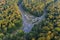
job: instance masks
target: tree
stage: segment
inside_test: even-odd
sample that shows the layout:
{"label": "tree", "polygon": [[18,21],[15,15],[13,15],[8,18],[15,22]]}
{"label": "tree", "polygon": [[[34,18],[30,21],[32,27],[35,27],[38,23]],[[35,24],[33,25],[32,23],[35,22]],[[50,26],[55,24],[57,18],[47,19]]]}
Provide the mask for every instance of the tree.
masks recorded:
{"label": "tree", "polygon": [[[22,19],[21,14],[17,5],[18,1],[19,0],[3,0],[1,1],[0,2],[0,38],[1,40],[8,39],[6,40],[12,40],[16,38],[14,37],[18,38],[14,35],[13,36],[13,32],[17,30],[17,29],[22,27]],[[19,36],[23,36],[24,33],[22,32],[21,31],[22,35]],[[10,38],[11,39],[9,39],[9,38]],[[18,40],[18,39],[17,38],[17,40]]]}
{"label": "tree", "polygon": [[[28,39],[27,40],[29,39],[30,40],[33,38],[36,40],[60,40],[60,24],[59,26],[60,22],[59,19],[60,21],[59,15],[60,17],[60,11],[59,13],[60,9],[60,5],[59,7],[60,1],[56,0],[58,1],[56,1],[49,3],[49,6],[48,4],[46,9],[47,13],[44,20],[43,20],[37,24],[35,24],[31,31],[28,35]],[[47,1],[47,3],[49,2],[51,1]],[[56,4],[56,2],[57,2],[57,3]],[[58,6],[57,7],[57,5],[58,5]],[[52,8],[51,9],[51,7],[52,7]],[[57,19],[57,17],[58,17],[58,18]],[[32,37],[31,38],[31,36],[32,36]]]}

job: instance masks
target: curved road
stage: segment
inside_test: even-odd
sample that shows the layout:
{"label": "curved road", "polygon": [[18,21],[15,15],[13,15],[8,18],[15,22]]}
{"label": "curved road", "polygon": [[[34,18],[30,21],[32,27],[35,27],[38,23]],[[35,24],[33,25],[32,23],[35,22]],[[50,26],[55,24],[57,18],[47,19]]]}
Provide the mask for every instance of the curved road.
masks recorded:
{"label": "curved road", "polygon": [[[40,22],[45,19],[46,11],[46,7],[47,9],[48,5],[50,5],[52,2],[48,4],[47,3],[47,5],[44,10],[44,14],[40,17],[36,17],[27,12],[23,10],[22,5],[23,4],[19,4],[19,7],[22,17],[23,22],[23,26],[24,27],[20,28],[14,32],[13,31],[13,35],[15,33],[16,34],[19,30],[23,30],[25,33],[29,33],[33,27],[35,25],[33,24],[38,24]],[[56,0],[55,1],[56,3]]]}
{"label": "curved road", "polygon": [[25,11],[24,10],[22,7],[22,3],[18,5],[20,6],[19,7],[22,17],[23,23],[23,27],[18,29],[16,32],[16,34],[18,30],[22,30],[26,33],[29,33],[33,27],[35,25],[33,24],[38,24],[40,22],[45,19],[46,11],[46,7],[47,9],[48,5],[50,5],[52,2],[48,4],[47,3],[47,5],[44,10],[44,14],[40,17],[36,17]]}
{"label": "curved road", "polygon": [[40,17],[35,17],[31,15],[27,12],[24,11],[21,5],[22,4],[19,4],[19,8],[21,13],[23,22],[23,26],[22,30],[26,33],[29,33],[34,25],[35,24],[36,24],[44,19],[45,13]]}

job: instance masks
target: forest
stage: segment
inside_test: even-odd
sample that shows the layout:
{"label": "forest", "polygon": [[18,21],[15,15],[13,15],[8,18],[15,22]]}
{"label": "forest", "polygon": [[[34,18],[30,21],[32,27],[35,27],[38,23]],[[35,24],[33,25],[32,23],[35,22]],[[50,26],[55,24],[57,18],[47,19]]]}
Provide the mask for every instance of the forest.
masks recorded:
{"label": "forest", "polygon": [[60,0],[0,0],[0,40],[60,40]]}

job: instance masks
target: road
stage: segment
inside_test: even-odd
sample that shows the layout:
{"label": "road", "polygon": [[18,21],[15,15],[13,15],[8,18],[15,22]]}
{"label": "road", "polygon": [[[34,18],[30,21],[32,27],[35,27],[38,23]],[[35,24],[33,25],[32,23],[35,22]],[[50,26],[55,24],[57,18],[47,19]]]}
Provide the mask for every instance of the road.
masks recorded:
{"label": "road", "polygon": [[[48,4],[47,4],[44,10],[44,14],[40,17],[36,17],[25,11],[24,10],[21,5],[23,4],[19,4],[19,8],[22,16],[23,23],[23,27],[18,29],[16,32],[16,34],[18,30],[22,29],[25,33],[29,33],[33,27],[35,23],[36,24],[37,24],[43,20],[44,20],[46,15],[47,15],[46,10],[47,8],[52,2]],[[56,0],[53,1],[56,2]]]}
{"label": "road", "polygon": [[19,7],[22,17],[23,22],[23,26],[22,30],[26,33],[29,33],[33,27],[34,25],[35,24],[36,24],[44,19],[45,15],[45,13],[40,17],[36,17],[32,15],[31,16],[28,12],[24,11],[20,3]]}

